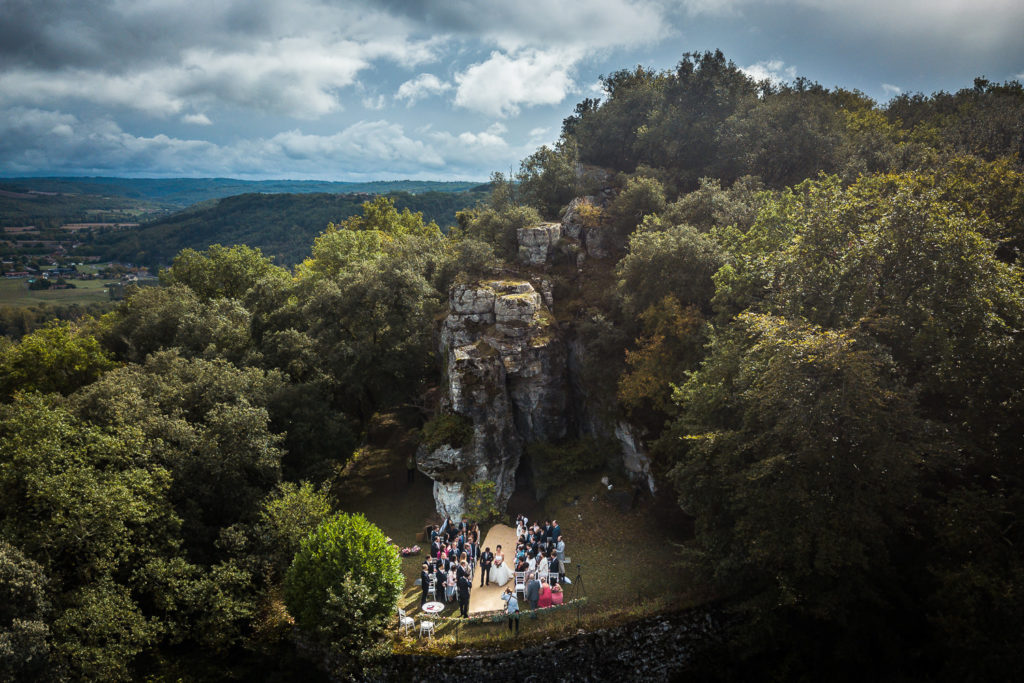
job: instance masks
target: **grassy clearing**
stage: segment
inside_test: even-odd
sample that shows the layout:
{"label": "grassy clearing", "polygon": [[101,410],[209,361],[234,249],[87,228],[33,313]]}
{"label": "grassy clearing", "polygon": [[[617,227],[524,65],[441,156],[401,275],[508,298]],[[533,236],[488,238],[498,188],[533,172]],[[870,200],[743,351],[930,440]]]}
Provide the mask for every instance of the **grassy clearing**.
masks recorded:
{"label": "grassy clearing", "polygon": [[[436,638],[429,642],[413,637],[395,637],[395,650],[413,653],[453,653],[463,649],[517,649],[527,640],[555,638],[575,633],[579,628],[591,629],[697,603],[676,560],[675,543],[683,542],[690,530],[677,507],[644,498],[631,511],[621,512],[595,473],[553,490],[544,503],[522,512],[542,519],[558,518],[567,542],[568,575],[573,578],[582,565],[586,601],[580,610],[569,608],[532,615],[527,607],[522,615],[520,639],[510,638],[505,622],[465,624],[457,617],[436,617]],[[419,473],[414,484],[406,483],[405,457],[415,449],[416,431],[397,415],[379,417],[358,457],[339,478],[333,490],[342,510],[363,513],[401,546],[411,546],[426,524],[438,521],[433,505],[431,482]],[[406,586],[399,605],[419,621],[419,587],[415,586],[428,544],[421,542],[422,554],[401,560]],[[566,586],[566,600],[574,597],[573,587]],[[458,614],[454,602],[443,614]]]}
{"label": "grassy clearing", "polygon": [[10,306],[19,307],[50,303],[69,304],[86,304],[109,301],[109,297],[106,291],[103,280],[92,280],[74,281],[76,289],[48,290],[31,291],[27,287],[26,280],[20,279],[0,279],[0,306]]}

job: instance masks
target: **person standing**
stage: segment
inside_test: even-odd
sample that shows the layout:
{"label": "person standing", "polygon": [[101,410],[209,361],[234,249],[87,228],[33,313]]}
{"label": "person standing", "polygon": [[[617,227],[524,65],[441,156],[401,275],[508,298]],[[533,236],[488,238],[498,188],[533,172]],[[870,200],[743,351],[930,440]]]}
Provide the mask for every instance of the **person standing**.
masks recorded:
{"label": "person standing", "polygon": [[561,529],[559,524],[557,520],[552,520],[552,524],[550,536],[552,542],[557,541],[561,535]]}
{"label": "person standing", "polygon": [[460,607],[460,615],[464,618],[468,618],[468,612],[470,597],[471,581],[467,572],[459,576],[457,588],[458,594],[458,599]]}
{"label": "person standing", "polygon": [[506,604],[506,612],[508,619],[508,625],[510,633],[513,631],[513,620],[515,624],[515,635],[518,636],[519,630],[519,610],[518,601],[514,594],[510,588],[507,587],[501,598]]}
{"label": "person standing", "polygon": [[541,588],[541,583],[538,579],[536,574],[531,574],[530,579],[527,583],[525,590],[525,598],[530,605],[531,609],[535,610],[538,608],[538,604]]}
{"label": "person standing", "polygon": [[489,585],[489,571],[493,563],[494,556],[489,547],[486,547],[480,558],[481,578],[481,586]]}
{"label": "person standing", "polygon": [[422,566],[421,575],[421,588],[422,592],[420,605],[422,606],[426,601],[428,593],[431,575],[429,571],[428,565],[424,563]]}

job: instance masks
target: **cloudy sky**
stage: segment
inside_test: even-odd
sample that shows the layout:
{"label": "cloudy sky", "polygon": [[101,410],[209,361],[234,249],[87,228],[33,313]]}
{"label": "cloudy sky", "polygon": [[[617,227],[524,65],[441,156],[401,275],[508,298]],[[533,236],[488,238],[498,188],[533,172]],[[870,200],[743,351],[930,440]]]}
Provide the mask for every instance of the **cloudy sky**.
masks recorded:
{"label": "cloudy sky", "polygon": [[683,52],[718,48],[755,77],[788,80],[799,74],[827,85],[857,88],[883,103],[895,93],[960,89],[982,74],[992,80],[1024,79],[1024,2],[1017,0],[362,0],[0,0],[0,176],[63,175],[168,176],[353,180],[382,179],[486,179],[492,170],[509,170],[534,149],[557,138],[561,121],[581,98],[599,94],[598,76],[635,64],[672,69]]}

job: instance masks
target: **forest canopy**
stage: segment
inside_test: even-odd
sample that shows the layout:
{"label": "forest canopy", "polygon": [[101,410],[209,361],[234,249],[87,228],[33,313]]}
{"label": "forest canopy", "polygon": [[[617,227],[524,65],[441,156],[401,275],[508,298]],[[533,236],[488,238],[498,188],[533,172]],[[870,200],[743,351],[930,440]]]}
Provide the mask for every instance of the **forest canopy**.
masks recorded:
{"label": "forest canopy", "polygon": [[[882,106],[860,93],[800,79],[784,84],[754,81],[718,52],[685,54],[675,70],[624,69],[602,78],[603,97],[583,100],[564,121],[560,140],[528,157],[511,177],[495,174],[489,199],[460,212],[451,231],[385,196],[363,203],[358,214],[324,217],[305,260],[289,271],[252,244],[177,251],[158,288],[133,288],[113,313],[48,326],[0,346],[0,647],[4,679],[223,677],[323,665],[340,677],[387,650],[382,635],[400,583],[378,531],[362,517],[340,516],[330,485],[355,455],[375,412],[425,402],[443,369],[435,335],[453,283],[509,271],[551,279],[558,323],[575,336],[580,375],[604,419],[631,423],[650,448],[653,477],[693,522],[694,535],[674,558],[733,627],[713,668],[723,678],[863,677],[1001,680],[1020,670],[1024,621],[1024,343],[1024,87],[979,79],[959,92],[899,96]],[[518,262],[517,231],[543,220],[571,219],[600,251],[563,236],[549,264],[530,270]],[[575,448],[572,472],[592,471],[608,464],[604,449]],[[358,618],[336,594],[342,588],[362,601]]]}

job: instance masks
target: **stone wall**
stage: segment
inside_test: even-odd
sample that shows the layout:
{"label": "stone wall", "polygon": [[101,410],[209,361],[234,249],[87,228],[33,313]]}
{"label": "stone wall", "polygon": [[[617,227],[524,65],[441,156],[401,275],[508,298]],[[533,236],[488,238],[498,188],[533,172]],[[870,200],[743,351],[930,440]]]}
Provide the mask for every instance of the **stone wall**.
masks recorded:
{"label": "stone wall", "polygon": [[[614,681],[621,682],[678,680],[701,663],[701,655],[712,646],[722,643],[723,631],[718,620],[707,611],[693,610],[688,612],[652,617],[618,627],[597,630],[556,641],[527,646],[512,652],[444,657],[406,655],[391,657],[385,666],[384,680],[426,680],[438,682],[496,679],[503,681],[539,681],[545,683],[568,681]],[[523,635],[529,633],[533,621],[521,616],[520,628]],[[502,622],[494,625],[495,633],[508,634],[507,626]]]}

